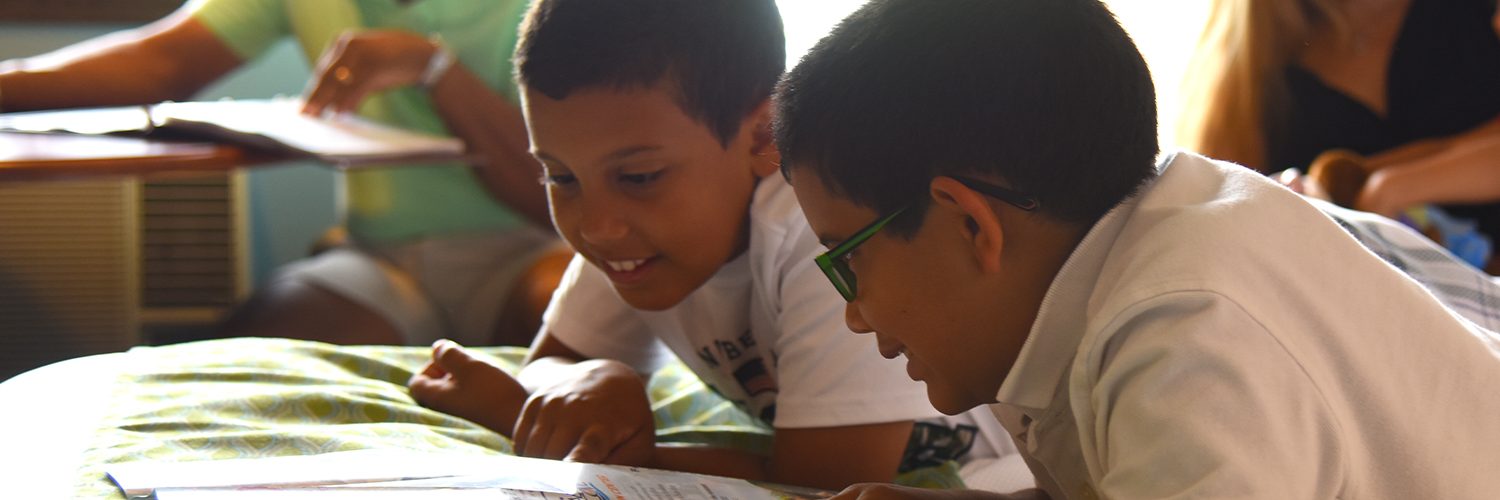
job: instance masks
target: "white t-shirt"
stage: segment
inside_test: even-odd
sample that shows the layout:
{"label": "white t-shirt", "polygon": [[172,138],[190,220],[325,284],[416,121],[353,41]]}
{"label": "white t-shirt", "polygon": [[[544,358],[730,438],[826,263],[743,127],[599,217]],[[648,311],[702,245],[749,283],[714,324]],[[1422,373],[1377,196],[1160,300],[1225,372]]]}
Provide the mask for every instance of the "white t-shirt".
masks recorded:
{"label": "white t-shirt", "polygon": [[1441,305],[1427,290],[1365,249],[1316,207],[1246,168],[1182,153],[1164,158],[1162,176],[1095,225],[1054,280],[1019,359],[997,394],[994,415],[1012,432],[1039,485],[1055,498],[1391,498],[1493,499],[1500,488],[1500,401],[1500,336],[1480,328]]}
{"label": "white t-shirt", "polygon": [[662,312],[632,309],[616,293],[603,272],[575,257],[544,315],[545,330],[573,350],[588,357],[618,359],[644,371],[654,370],[669,359],[660,347],[664,346],[718,393],[778,429],[857,425],[919,419],[941,415],[927,401],[924,386],[907,378],[903,364],[881,358],[873,338],[850,333],[842,315],[845,305],[812,260],[823,250],[807,224],[789,185],[774,174],[759,181],[750,206],[748,250],[726,265],[679,304]]}

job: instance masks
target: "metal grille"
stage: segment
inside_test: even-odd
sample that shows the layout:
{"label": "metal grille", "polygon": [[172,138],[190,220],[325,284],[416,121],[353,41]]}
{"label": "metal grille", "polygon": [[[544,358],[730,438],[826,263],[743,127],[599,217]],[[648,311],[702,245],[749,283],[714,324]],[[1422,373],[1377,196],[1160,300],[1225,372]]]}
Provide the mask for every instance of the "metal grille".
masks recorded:
{"label": "metal grille", "polygon": [[135,183],[114,181],[0,184],[0,381],[37,366],[72,357],[125,349],[138,342],[136,316],[138,309],[135,218],[137,214]]}
{"label": "metal grille", "polygon": [[236,293],[234,216],[231,179],[225,175],[148,181],[140,189],[141,208],[142,306],[148,309],[173,308],[223,308],[234,303]]}
{"label": "metal grille", "polygon": [[148,180],[0,184],[0,380],[48,363],[91,354],[120,351],[142,343],[159,343],[203,337],[221,313],[244,293],[246,270],[242,180],[238,176],[221,174]]}

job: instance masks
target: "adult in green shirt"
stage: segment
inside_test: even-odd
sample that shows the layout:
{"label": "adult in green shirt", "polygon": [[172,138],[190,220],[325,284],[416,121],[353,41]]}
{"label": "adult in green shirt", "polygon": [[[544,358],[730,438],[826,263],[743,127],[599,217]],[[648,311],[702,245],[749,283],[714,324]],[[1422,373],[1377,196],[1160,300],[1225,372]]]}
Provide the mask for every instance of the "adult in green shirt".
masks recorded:
{"label": "adult in green shirt", "polygon": [[288,266],[228,317],[224,334],[290,337],[342,343],[426,344],[444,336],[479,343],[525,343],[539,321],[540,312],[566,258],[553,233],[512,84],[510,58],[525,0],[194,0],[164,19],[135,29],[92,39],[49,54],[0,64],[0,111],[136,104],[185,99],[287,36],[296,37],[309,61],[316,61],[305,111],[313,114],[353,112],[377,121],[431,133],[451,134],[465,141],[477,164],[421,165],[351,171],[341,177],[340,208],[348,243]]}

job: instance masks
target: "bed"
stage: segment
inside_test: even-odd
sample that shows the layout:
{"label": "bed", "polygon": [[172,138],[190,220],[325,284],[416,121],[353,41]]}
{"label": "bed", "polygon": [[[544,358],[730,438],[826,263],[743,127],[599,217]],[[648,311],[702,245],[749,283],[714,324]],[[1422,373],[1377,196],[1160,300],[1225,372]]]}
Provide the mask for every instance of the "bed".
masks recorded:
{"label": "bed", "polygon": [[[49,365],[0,383],[0,448],[6,456],[7,494],[17,498],[125,498],[103,472],[107,464],[145,460],[180,461],[299,455],[363,449],[403,449],[461,454],[510,453],[509,440],[469,421],[420,407],[408,395],[404,381],[429,358],[428,347],[340,346],[283,339],[242,338],[133,349],[126,352],[80,358]],[[771,430],[713,393],[681,365],[672,365],[655,374],[648,385],[658,426],[658,441],[719,446],[762,452],[769,448]],[[956,465],[908,471],[897,482],[930,487],[960,487]],[[483,348],[479,350],[512,370],[525,353],[520,348]]]}

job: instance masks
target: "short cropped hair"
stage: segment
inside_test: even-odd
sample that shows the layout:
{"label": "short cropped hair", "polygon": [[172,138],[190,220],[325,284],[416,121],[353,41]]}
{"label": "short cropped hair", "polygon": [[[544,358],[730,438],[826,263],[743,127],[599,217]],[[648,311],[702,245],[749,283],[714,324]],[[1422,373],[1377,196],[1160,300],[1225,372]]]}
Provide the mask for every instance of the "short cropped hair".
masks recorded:
{"label": "short cropped hair", "polygon": [[678,91],[678,102],[684,113],[708,127],[725,147],[739,131],[739,124],[769,97],[786,66],[785,43],[782,21],[774,0],[540,0],[533,2],[522,26],[514,58],[517,80],[522,86],[559,100],[580,89],[602,87],[623,90],[649,87],[669,78]]}
{"label": "short cropped hair", "polygon": [[[784,175],[796,168],[812,168],[832,193],[883,214],[910,205],[908,212],[925,213],[930,181],[937,176],[966,175],[997,179],[1039,200],[1039,212],[1062,222],[1090,226],[1154,175],[1158,150],[1154,88],[1143,58],[1111,13],[1095,0],[873,0],[836,26],[780,83],[776,97],[775,137],[782,155]],[[902,237],[912,237],[923,218],[903,215],[886,227]]]}

